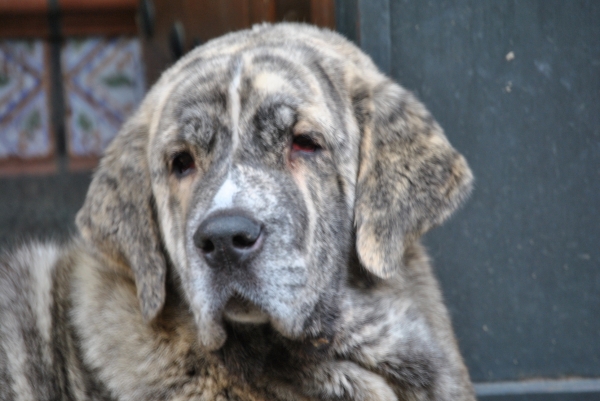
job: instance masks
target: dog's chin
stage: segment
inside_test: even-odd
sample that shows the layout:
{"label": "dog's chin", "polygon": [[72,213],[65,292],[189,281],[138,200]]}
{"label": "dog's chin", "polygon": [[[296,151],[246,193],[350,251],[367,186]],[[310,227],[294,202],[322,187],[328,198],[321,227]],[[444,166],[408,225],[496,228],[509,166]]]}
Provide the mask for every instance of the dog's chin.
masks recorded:
{"label": "dog's chin", "polygon": [[269,315],[252,302],[236,296],[233,296],[226,304],[223,311],[224,318],[230,322],[242,324],[263,324],[269,322]]}
{"label": "dog's chin", "polygon": [[259,326],[268,326],[281,337],[292,341],[301,340],[306,334],[303,330],[305,319],[301,319],[288,308],[273,308],[255,303],[234,292],[224,303],[221,307],[214,308],[212,312],[198,319],[199,338],[202,345],[207,351],[216,351],[224,346],[228,338],[228,327],[247,331]]}

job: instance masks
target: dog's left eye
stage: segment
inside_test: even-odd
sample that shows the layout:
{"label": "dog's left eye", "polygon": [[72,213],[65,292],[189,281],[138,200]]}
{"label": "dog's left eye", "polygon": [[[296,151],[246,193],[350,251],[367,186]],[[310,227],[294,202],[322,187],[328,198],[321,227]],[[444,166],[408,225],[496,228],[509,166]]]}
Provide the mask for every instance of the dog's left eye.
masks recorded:
{"label": "dog's left eye", "polygon": [[180,152],[175,155],[172,162],[172,172],[179,178],[185,177],[189,174],[194,171],[195,167],[195,163],[194,159],[190,153],[186,152]]}
{"label": "dog's left eye", "polygon": [[292,151],[297,151],[309,153],[313,153],[323,148],[313,139],[308,135],[302,134],[294,137],[292,143]]}

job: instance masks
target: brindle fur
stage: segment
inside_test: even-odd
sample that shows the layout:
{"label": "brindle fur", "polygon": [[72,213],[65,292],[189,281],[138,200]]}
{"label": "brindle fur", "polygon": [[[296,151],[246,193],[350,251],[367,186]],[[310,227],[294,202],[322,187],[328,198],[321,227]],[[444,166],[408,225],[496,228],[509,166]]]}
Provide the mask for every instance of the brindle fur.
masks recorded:
{"label": "brindle fur", "polygon": [[[0,263],[0,400],[54,399],[84,400],[474,400],[472,387],[454,338],[448,314],[419,237],[451,214],[470,192],[472,177],[464,158],[451,147],[438,124],[413,95],[380,73],[369,58],[338,34],[302,25],[264,25],[216,39],[195,50],[166,71],[106,151],[77,218],[79,233],[69,245],[30,244],[4,256]],[[262,223],[267,234],[262,250],[246,268],[227,264],[218,269],[208,268],[192,241],[193,233],[206,216],[217,209],[240,209]],[[268,315],[268,324],[242,324],[223,319],[224,304],[233,296],[247,299]],[[170,166],[175,153],[190,152],[196,167],[185,177],[174,176]],[[293,135],[310,134],[323,148],[312,153],[291,152]]]}

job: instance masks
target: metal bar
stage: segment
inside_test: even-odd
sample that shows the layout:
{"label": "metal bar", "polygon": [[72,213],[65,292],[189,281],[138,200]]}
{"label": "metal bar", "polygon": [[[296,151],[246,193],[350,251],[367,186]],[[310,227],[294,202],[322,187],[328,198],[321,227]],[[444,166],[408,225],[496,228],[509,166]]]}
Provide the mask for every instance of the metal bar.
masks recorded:
{"label": "metal bar", "polygon": [[60,12],[58,0],[48,0],[49,13],[48,14],[50,30],[49,44],[50,52],[51,85],[50,97],[52,102],[51,115],[52,127],[54,132],[56,149],[56,154],[61,158],[65,156],[67,152],[67,143],[65,131],[65,108],[62,77],[61,58],[62,35],[61,26]]}

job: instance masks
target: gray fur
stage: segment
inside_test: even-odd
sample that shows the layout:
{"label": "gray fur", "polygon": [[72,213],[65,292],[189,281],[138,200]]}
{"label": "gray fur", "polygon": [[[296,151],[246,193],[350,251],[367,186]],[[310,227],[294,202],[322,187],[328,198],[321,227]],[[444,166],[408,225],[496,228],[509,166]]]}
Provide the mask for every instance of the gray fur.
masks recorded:
{"label": "gray fur", "polygon": [[[107,150],[76,220],[80,233],[66,246],[34,244],[5,255],[0,264],[0,400],[52,399],[85,400],[474,400],[472,387],[454,339],[448,314],[419,238],[429,228],[442,223],[469,194],[472,177],[464,158],[452,148],[438,125],[415,97],[379,72],[368,57],[337,34],[300,24],[261,25],[216,39],[195,50],[165,72]],[[200,224],[215,215],[236,212],[262,224],[261,249],[243,266],[230,261],[210,268],[192,237]],[[191,167],[178,170],[179,155],[191,156]],[[309,138],[314,145],[292,145],[298,137]]]}

